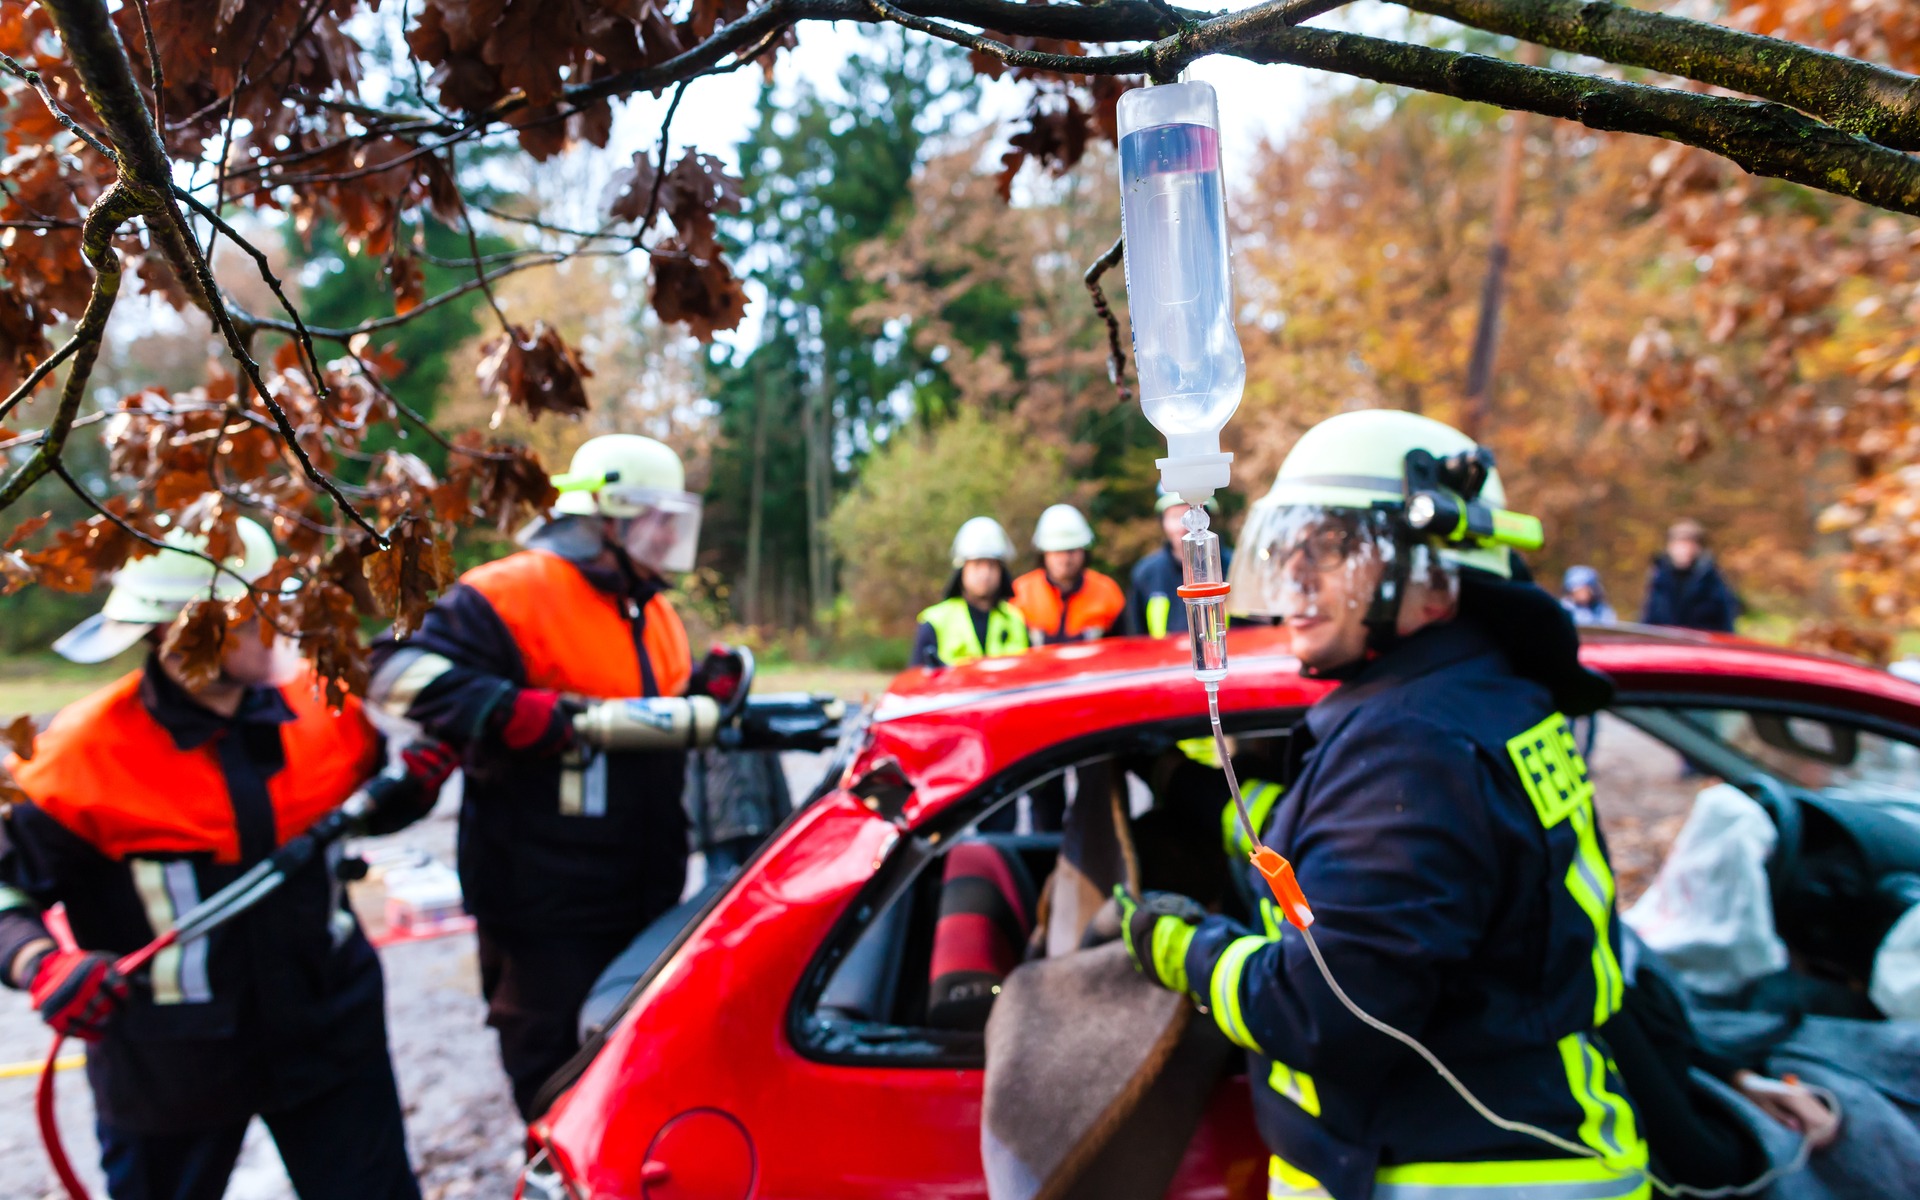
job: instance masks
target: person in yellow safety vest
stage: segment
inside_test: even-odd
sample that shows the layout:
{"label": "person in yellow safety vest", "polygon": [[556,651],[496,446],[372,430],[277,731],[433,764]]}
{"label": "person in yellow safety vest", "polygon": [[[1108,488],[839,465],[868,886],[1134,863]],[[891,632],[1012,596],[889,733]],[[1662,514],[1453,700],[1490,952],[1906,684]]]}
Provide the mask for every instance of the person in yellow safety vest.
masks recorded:
{"label": "person in yellow safety vest", "polygon": [[[1157,984],[1185,993],[1248,1055],[1256,1122],[1272,1155],[1268,1194],[1274,1200],[1646,1200],[1649,1147],[1602,1030],[1621,1007],[1623,986],[1612,874],[1593,809],[1594,790],[1564,714],[1590,714],[1610,699],[1611,686],[1579,665],[1574,628],[1553,597],[1514,576],[1510,550],[1473,530],[1516,527],[1490,456],[1457,430],[1412,413],[1368,411],[1341,414],[1308,431],[1282,465],[1272,491],[1254,506],[1232,581],[1234,612],[1284,618],[1306,675],[1339,681],[1290,736],[1279,788],[1250,779],[1246,797],[1267,843],[1289,856],[1319,919],[1312,932],[1332,974],[1362,1010],[1421,1039],[1500,1117],[1544,1128],[1580,1155],[1488,1122],[1414,1053],[1353,1017],[1325,985],[1303,940],[1265,904],[1253,929],[1168,894],[1119,898],[1128,947],[1137,967]],[[1482,517],[1440,536],[1417,524],[1408,494]]]}
{"label": "person in yellow safety vest", "polygon": [[1030,639],[1035,645],[1096,640],[1106,635],[1122,615],[1126,596],[1112,578],[1088,567],[1088,551],[1094,541],[1094,532],[1083,514],[1070,504],[1051,505],[1041,515],[1034,531],[1033,547],[1041,555],[1041,565],[1013,580],[1014,604],[1027,621]]}
{"label": "person in yellow safety vest", "polygon": [[944,667],[978,658],[1024,653],[1030,646],[1025,618],[1009,603],[1013,594],[1007,567],[1014,557],[1014,547],[998,521],[981,515],[963,523],[950,549],[954,570],[943,600],[921,612],[911,659],[913,666]]}
{"label": "person in yellow safety vest", "polygon": [[[1178,495],[1162,491],[1155,505],[1165,538],[1157,549],[1139,561],[1132,570],[1125,611],[1116,631],[1136,636],[1161,637],[1188,632],[1185,605],[1178,600],[1177,589],[1184,581],[1184,570],[1178,546],[1184,531],[1182,520],[1189,507]],[[1231,567],[1234,555],[1230,547],[1222,545],[1222,567]],[[1210,512],[1216,505],[1210,500],[1208,506]]]}

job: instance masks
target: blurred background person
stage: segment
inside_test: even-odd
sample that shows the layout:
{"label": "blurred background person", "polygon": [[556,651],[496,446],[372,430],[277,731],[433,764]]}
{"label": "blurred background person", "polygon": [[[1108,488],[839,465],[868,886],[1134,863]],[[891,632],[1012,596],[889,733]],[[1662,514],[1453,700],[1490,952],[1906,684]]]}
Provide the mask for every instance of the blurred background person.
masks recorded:
{"label": "blurred background person", "polygon": [[1125,608],[1125,593],[1111,577],[1088,567],[1089,549],[1095,540],[1093,530],[1082,513],[1071,504],[1052,504],[1041,515],[1034,531],[1033,544],[1042,564],[1013,581],[1014,605],[1026,619],[1032,645],[1099,639],[1118,622]]}
{"label": "blurred background person", "polygon": [[[1123,627],[1127,634],[1160,637],[1187,632],[1187,618],[1184,604],[1178,601],[1177,589],[1184,581],[1184,570],[1178,546],[1185,531],[1181,522],[1190,506],[1177,495],[1162,491],[1156,503],[1165,539],[1157,549],[1138,562],[1132,570]],[[1232,552],[1222,539],[1222,567],[1231,567]],[[1209,512],[1217,511],[1214,501],[1208,500]]]}
{"label": "blurred background person", "polygon": [[1014,556],[1014,548],[1003,527],[991,517],[979,516],[967,520],[957,533],[950,552],[954,570],[942,600],[921,612],[910,662],[913,666],[946,667],[977,658],[1024,653],[1029,647],[1026,620],[1010,603],[1014,595],[1008,568]]}
{"label": "blurred background person", "polygon": [[1641,619],[1641,623],[1731,633],[1743,605],[1721,575],[1707,545],[1706,529],[1696,520],[1684,519],[1669,527],[1665,551],[1654,560]]}
{"label": "blurred background person", "polygon": [[1607,600],[1597,570],[1591,566],[1577,565],[1568,568],[1563,575],[1560,602],[1572,617],[1576,625],[1609,624],[1618,623],[1617,613]]}

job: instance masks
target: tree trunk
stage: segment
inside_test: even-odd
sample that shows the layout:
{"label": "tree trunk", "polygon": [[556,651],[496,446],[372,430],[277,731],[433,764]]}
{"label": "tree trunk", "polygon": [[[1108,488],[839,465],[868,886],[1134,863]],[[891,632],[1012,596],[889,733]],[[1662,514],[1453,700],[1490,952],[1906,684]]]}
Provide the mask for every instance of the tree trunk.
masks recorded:
{"label": "tree trunk", "polygon": [[764,512],[766,431],[769,391],[763,369],[756,374],[754,428],[753,432],[749,492],[749,506],[745,574],[745,619],[748,625],[757,627],[761,624],[765,608],[762,595],[762,551]]}
{"label": "tree trunk", "polygon": [[[1521,180],[1528,115],[1514,111],[1502,140],[1487,267],[1465,388],[1464,432],[1479,441],[1491,426],[1493,402],[1493,373],[1497,353],[1506,280]],[[1521,58],[1527,66],[1537,66],[1541,57],[1539,46],[1524,46]]]}

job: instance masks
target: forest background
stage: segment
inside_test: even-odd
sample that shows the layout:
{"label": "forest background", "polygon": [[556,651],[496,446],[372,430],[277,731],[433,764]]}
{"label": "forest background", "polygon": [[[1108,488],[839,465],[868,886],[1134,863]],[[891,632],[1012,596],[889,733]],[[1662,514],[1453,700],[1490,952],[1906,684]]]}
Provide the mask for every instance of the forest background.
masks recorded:
{"label": "forest background", "polygon": [[[1920,225],[1844,199],[1750,176],[1706,153],[1397,90],[1327,79],[1294,129],[1233,166],[1234,271],[1249,389],[1225,440],[1237,456],[1228,529],[1306,426],[1348,407],[1403,407],[1469,428],[1497,451],[1514,504],[1544,518],[1549,543],[1535,564],[1549,586],[1574,561],[1597,566],[1622,614],[1632,616],[1664,527],[1682,515],[1705,522],[1756,634],[1884,658],[1917,622],[1907,560],[1920,524],[1920,444],[1909,389],[1920,355],[1910,257]],[[737,210],[720,218],[720,233],[749,289],[751,318],[736,337],[707,345],[658,321],[627,258],[590,255],[500,280],[491,297],[508,316],[539,314],[591,370],[585,416],[498,419],[479,385],[490,299],[473,291],[394,331],[392,393],[442,429],[521,437],[556,471],[584,437],[615,430],[650,433],[680,448],[708,505],[699,567],[682,590],[701,626],[780,657],[901,666],[913,615],[945,585],[947,542],[966,516],[996,515],[1023,546],[1041,508],[1064,499],[1088,511],[1098,532],[1094,564],[1119,576],[1160,537],[1152,509],[1160,439],[1108,377],[1108,333],[1081,279],[1119,229],[1114,157],[1096,138],[1067,170],[1023,169],[1014,130],[981,120],[965,53],[891,32],[868,35],[833,89],[769,85],[744,144]],[[138,321],[118,323],[92,381],[99,412],[142,387],[218,401],[235,386],[204,317],[150,302]],[[247,227],[312,323],[346,327],[394,311],[394,281],[331,226],[255,219]],[[544,161],[480,152],[463,166],[482,180],[484,207],[594,223],[621,182],[586,155]],[[33,655],[99,599],[35,586],[7,598],[0,654]],[[1504,246],[1503,310],[1489,387],[1469,400],[1467,382],[1494,243]],[[428,296],[458,281],[468,236],[424,218],[411,252]],[[476,220],[475,251],[503,258],[539,246],[537,224]],[[49,478],[20,510],[71,523],[86,510]],[[500,533],[466,528],[454,548],[460,566],[510,550]],[[77,475],[105,490],[106,452],[82,442],[70,450]],[[1879,42],[1873,56],[1911,70],[1912,42]],[[420,438],[410,449],[439,472],[447,451]],[[361,450],[370,459],[397,444],[385,429]],[[272,307],[264,288],[238,297],[256,312]],[[1498,53],[1494,38],[1466,33],[1466,46]],[[1107,281],[1125,329],[1124,291]]]}

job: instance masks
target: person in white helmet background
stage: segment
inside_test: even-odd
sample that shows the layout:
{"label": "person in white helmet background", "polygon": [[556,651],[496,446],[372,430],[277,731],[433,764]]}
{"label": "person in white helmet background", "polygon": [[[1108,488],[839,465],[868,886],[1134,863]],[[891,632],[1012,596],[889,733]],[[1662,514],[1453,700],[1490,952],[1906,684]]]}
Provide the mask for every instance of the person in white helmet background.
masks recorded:
{"label": "person in white helmet background", "polygon": [[[1155,505],[1164,537],[1155,550],[1137,562],[1130,574],[1122,632],[1136,636],[1162,637],[1188,632],[1185,605],[1178,598],[1177,589],[1184,581],[1184,568],[1179,547],[1184,532],[1183,519],[1190,506],[1178,495],[1161,489]],[[1232,568],[1233,550],[1224,544],[1221,548],[1223,567]],[[1210,499],[1207,506],[1210,512],[1218,506]]]}
{"label": "person in white helmet background", "polygon": [[[392,832],[428,811],[454,762],[447,748],[417,743],[402,753],[404,773],[379,775],[382,742],[354,698],[330,710],[296,649],[248,622],[228,631],[218,674],[205,681],[162,647],[167,626],[193,600],[240,600],[277,558],[271,538],[257,523],[241,518],[236,531],[243,551],[218,568],[204,556],[207,537],[174,531],[165,550],[133,560],[117,573],[103,610],[55,643],[55,650],[78,663],[101,663],[146,642],[144,666],[64,709],[37,741],[31,759],[9,758],[5,766],[27,797],[0,817],[0,978],[31,993],[35,1007],[57,1031],[86,1040],[103,1170],[114,1200],[219,1200],[251,1120],[262,1116],[301,1200],[418,1200],[387,1046],[381,966],[322,855],[292,875],[279,890],[203,939],[162,951],[135,978],[122,978],[113,964],[169,929],[180,915],[254,866],[365,785],[375,803],[368,831]],[[62,902],[77,949],[63,949],[50,936],[40,914]]]}
{"label": "person in white helmet background", "polygon": [[978,658],[1023,653],[1030,648],[1026,620],[1011,604],[1013,592],[1008,568],[1016,552],[1003,527],[991,517],[977,516],[964,522],[950,547],[953,570],[943,600],[921,611],[910,661],[914,667],[947,667]]}
{"label": "person in white helmet background", "polygon": [[673,449],[649,437],[616,433],[586,440],[554,483],[560,494],[549,518],[522,532],[523,550],[470,570],[432,606],[418,632],[403,641],[383,637],[375,646],[370,701],[462,750],[465,775],[457,864],[468,909],[476,919],[482,988],[516,1104],[529,1120],[541,1110],[543,1084],[578,1050],[578,1012],[599,973],[650,923],[678,902],[686,878],[687,822],[682,807],[685,752],[594,752],[578,743],[572,718],[588,700],[684,695],[698,684],[684,627],[666,595],[672,576],[693,567],[702,513],[701,498],[686,489],[683,465]]}
{"label": "person in white helmet background", "polygon": [[1072,505],[1061,503],[1047,507],[1037,522],[1032,542],[1042,564],[1013,580],[1013,605],[1022,613],[1028,625],[1030,641],[1035,645],[1099,639],[1119,621],[1125,606],[1125,594],[1112,578],[1088,567],[1089,550],[1095,540],[1093,530],[1082,513]]}

